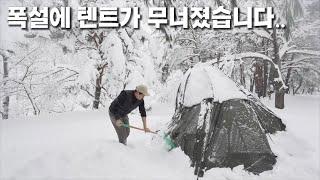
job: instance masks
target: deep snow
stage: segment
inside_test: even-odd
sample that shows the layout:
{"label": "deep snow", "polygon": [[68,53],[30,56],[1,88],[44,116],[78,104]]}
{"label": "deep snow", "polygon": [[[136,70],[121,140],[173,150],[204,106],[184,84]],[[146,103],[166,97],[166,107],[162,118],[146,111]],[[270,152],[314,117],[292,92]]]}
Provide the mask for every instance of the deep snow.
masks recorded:
{"label": "deep snow", "polygon": [[[177,180],[196,179],[194,175],[187,156],[178,148],[167,153],[160,138],[155,135],[149,134],[135,130],[131,130],[131,134],[128,140],[128,147],[118,143],[116,135],[111,124],[106,110],[99,111],[74,112],[59,114],[44,114],[24,120],[12,120],[0,121],[1,134],[0,159],[1,163],[0,172],[0,179],[19,179],[23,180],[32,179],[137,179],[173,179]],[[287,131],[275,134],[268,137],[272,150],[278,157],[274,170],[265,172],[257,176],[242,170],[242,166],[238,166],[232,170],[228,168],[215,168],[206,172],[203,179],[227,180],[252,179],[288,180],[297,179],[311,180],[320,178],[319,163],[319,138],[320,96],[286,96],[286,110],[273,109],[273,100],[263,99],[263,102],[282,118],[287,127]],[[154,130],[164,128],[173,113],[173,106],[165,104],[154,104],[151,111],[147,112],[149,127]],[[129,116],[131,125],[142,126],[139,116],[139,112]]]}

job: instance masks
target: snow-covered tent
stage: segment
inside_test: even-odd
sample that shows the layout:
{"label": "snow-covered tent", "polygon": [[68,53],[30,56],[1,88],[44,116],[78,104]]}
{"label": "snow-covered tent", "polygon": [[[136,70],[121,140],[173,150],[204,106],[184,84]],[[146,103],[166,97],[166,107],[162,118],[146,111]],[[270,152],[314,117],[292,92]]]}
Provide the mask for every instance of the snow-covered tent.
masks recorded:
{"label": "snow-covered tent", "polygon": [[198,64],[193,68],[186,72],[180,85],[177,95],[175,113],[169,125],[168,133],[174,141],[190,158],[195,169],[195,175],[202,177],[205,170],[215,167],[234,167],[240,165],[244,165],[245,170],[258,174],[267,170],[271,170],[276,161],[276,157],[271,150],[266,135],[268,133],[285,130],[285,126],[279,118],[250,93],[241,88],[218,69],[209,62]]}

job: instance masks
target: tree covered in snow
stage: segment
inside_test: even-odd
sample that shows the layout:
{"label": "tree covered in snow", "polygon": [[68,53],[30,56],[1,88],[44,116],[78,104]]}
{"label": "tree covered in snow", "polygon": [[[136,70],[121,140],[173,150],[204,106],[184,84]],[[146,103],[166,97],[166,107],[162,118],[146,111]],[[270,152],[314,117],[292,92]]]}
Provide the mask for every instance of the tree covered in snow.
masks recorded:
{"label": "tree covered in snow", "polygon": [[[129,88],[133,88],[139,84],[147,84],[151,89],[157,86],[157,74],[156,67],[160,62],[162,55],[155,45],[159,43],[156,38],[152,37],[145,29],[148,31],[148,26],[143,26],[139,29],[133,29],[131,23],[122,28],[80,29],[78,21],[72,21],[72,28],[67,30],[63,30],[50,27],[48,30],[26,31],[28,32],[18,31],[22,36],[19,40],[8,38],[8,42],[3,40],[1,46],[2,67],[1,71],[3,75],[1,87],[3,94],[1,92],[1,98],[3,106],[1,113],[6,120],[10,114],[14,116],[24,115],[31,113],[38,114],[41,112],[60,112],[76,110],[91,107],[97,109],[100,105],[104,106],[119,93],[124,89]],[[105,6],[124,7],[143,6],[145,2],[123,1],[112,2],[106,1],[45,1],[41,2],[35,1],[18,2],[17,0],[16,5],[30,7],[36,6],[41,7],[46,6],[51,7],[68,6],[72,7],[74,12],[80,6]],[[13,108],[18,110],[15,115],[12,111],[8,111]],[[9,42],[13,45],[10,48],[4,44]],[[76,13],[73,13],[72,19],[77,19]],[[19,89],[14,91],[8,91],[15,88]]]}
{"label": "tree covered in snow", "polygon": [[320,5],[320,1],[312,1],[305,5],[305,14],[304,18],[296,22],[296,29],[292,32],[291,43],[290,42],[291,47],[282,55],[286,59],[283,63],[283,71],[286,77],[286,83],[289,87],[290,92],[294,94],[301,93],[309,93],[311,94],[320,90],[318,89],[320,81],[319,77],[320,73],[319,65],[320,63],[320,48],[319,44],[320,38],[320,22],[317,17],[320,15],[318,9]]}
{"label": "tree covered in snow", "polygon": [[[179,8],[185,7],[200,6],[204,7],[208,6],[215,9],[222,5],[227,9],[233,9],[233,7],[240,7],[240,19],[245,20],[247,17],[246,6],[259,7],[273,7],[276,18],[273,23],[285,24],[286,28],[282,29],[272,28],[273,29],[259,28],[247,29],[246,27],[242,28],[234,28],[230,30],[218,30],[193,28],[189,25],[188,29],[179,28],[171,30],[171,34],[173,43],[172,49],[168,50],[167,61],[169,72],[180,69],[184,72],[198,62],[204,62],[210,60],[215,59],[225,73],[237,82],[247,88],[252,92],[256,92],[258,97],[264,97],[269,96],[273,93],[276,93],[275,106],[278,108],[284,108],[284,94],[290,90],[289,81],[291,72],[287,69],[300,68],[317,69],[318,50],[309,50],[316,47],[316,44],[308,48],[301,46],[297,46],[297,37],[303,39],[303,36],[310,36],[311,32],[305,32],[301,33],[297,36],[298,32],[308,27],[303,26],[299,26],[299,22],[305,24],[303,15],[305,10],[304,6],[298,0],[288,0],[279,2],[273,1],[262,1],[258,2],[250,1],[182,1],[169,1],[172,3],[165,2],[159,5],[165,4]],[[310,29],[314,30],[318,22],[310,20]],[[300,66],[293,66],[297,60]],[[314,70],[313,74],[318,73]],[[314,34],[318,34],[319,30]]]}

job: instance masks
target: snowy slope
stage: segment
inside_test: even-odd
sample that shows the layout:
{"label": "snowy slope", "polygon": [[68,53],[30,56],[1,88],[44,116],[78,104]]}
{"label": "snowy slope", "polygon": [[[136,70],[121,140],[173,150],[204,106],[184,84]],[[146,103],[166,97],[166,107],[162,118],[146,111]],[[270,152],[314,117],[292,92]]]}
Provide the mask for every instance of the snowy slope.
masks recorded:
{"label": "snowy slope", "polygon": [[[0,121],[1,142],[0,151],[1,160],[0,179],[17,179],[21,180],[32,179],[89,179],[173,179],[177,180],[196,179],[194,175],[187,156],[178,148],[170,152],[166,151],[160,139],[153,135],[133,130],[128,140],[128,146],[117,143],[117,139],[106,112],[106,110],[86,112],[73,112],[61,114],[48,114],[26,120],[14,120]],[[205,173],[204,180],[211,180],[268,179],[272,180],[295,179],[304,179],[308,180],[319,179],[319,121],[320,97],[296,96],[286,97],[287,105],[286,110],[274,110],[287,125],[288,131],[271,136],[270,144],[274,153],[279,157],[273,171],[268,171],[256,176],[242,170],[241,165],[232,170],[227,168],[214,168]],[[152,112],[148,112],[149,125],[151,129],[163,128],[173,113],[172,105],[155,104]],[[132,125],[141,126],[141,121],[137,113],[130,116]],[[272,108],[274,102],[266,99],[265,104]]]}

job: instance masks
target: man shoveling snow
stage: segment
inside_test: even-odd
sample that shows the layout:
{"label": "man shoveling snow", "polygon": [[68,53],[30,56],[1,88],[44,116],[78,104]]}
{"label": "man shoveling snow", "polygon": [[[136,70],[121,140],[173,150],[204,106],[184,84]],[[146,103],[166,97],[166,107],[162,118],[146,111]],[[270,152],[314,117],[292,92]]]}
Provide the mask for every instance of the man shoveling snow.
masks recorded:
{"label": "man shoveling snow", "polygon": [[149,96],[148,90],[146,86],[144,85],[138,85],[135,90],[123,90],[120,94],[111,104],[109,108],[109,113],[110,119],[113,125],[118,136],[119,142],[126,145],[127,143],[127,137],[129,136],[130,130],[128,114],[133,110],[139,106],[139,110],[143,123],[143,130],[146,132],[151,132],[149,128],[147,127],[146,118],[146,113],[144,103],[144,96]]}

